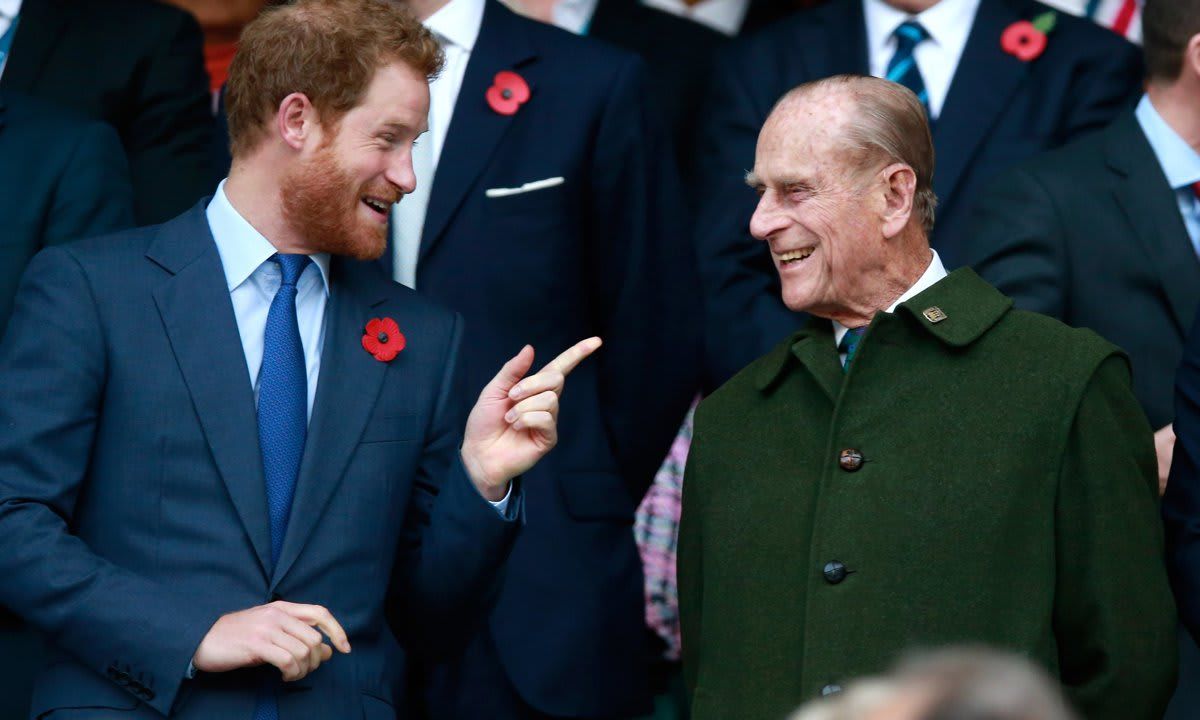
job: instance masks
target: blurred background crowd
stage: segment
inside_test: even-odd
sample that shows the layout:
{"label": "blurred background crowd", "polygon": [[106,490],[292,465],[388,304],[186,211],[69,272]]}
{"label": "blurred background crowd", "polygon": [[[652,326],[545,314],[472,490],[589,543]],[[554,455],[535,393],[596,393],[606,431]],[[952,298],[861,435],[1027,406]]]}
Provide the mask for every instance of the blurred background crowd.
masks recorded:
{"label": "blurred background crowd", "polygon": [[[538,717],[684,718],[688,714],[678,670],[679,640],[674,554],[683,470],[690,434],[688,408],[805,322],[783,306],[770,256],[746,229],[757,198],[743,178],[753,164],[757,133],[777,98],[799,83],[841,73],[871,74],[907,84],[925,103],[937,152],[935,248],[949,269],[969,265],[1023,307],[1096,331],[1131,354],[1136,394],[1156,432],[1161,484],[1166,490],[1174,444],[1174,383],[1200,298],[1200,99],[1193,77],[1180,91],[1145,100],[1144,79],[1177,75],[1181,47],[1200,32],[1197,2],[1182,2],[1177,25],[1144,38],[1139,0],[799,0],[424,0],[396,0],[410,5],[443,44],[448,66],[432,85],[429,138],[414,156],[419,190],[393,210],[392,249],[383,262],[394,278],[461,312],[467,320],[470,381],[479,385],[530,329],[501,327],[499,317],[527,317],[548,358],[586,331],[601,334],[612,349],[596,376],[598,407],[584,403],[562,420],[564,444],[542,471],[552,478],[527,485],[529,522],[512,554],[495,611],[462,665],[424,667],[429,717],[464,717],[463,682],[496,677]],[[241,28],[272,2],[248,0],[0,0],[0,334],[26,263],[44,246],[173,218],[210,196],[230,167],[223,90]],[[800,712],[798,718],[1070,718],[1045,678],[1011,658],[966,650],[914,659],[889,676],[850,686],[839,699]],[[25,717],[39,640],[10,615],[0,625],[0,718]],[[1181,680],[1167,718],[1200,718],[1200,651],[1181,629]],[[500,69],[525,75],[541,114],[501,113],[484,100]],[[545,288],[525,288],[488,250],[501,245],[558,280]],[[609,472],[576,472],[569,458],[601,447]],[[671,346],[695,349],[685,370],[655,365]],[[986,709],[989,682],[1030,703]],[[530,30],[533,20],[565,31]]]}

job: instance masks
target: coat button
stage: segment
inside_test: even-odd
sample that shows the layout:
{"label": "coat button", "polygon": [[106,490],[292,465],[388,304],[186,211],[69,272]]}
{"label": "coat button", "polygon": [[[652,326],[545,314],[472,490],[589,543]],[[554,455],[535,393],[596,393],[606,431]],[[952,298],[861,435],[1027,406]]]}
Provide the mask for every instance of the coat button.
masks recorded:
{"label": "coat button", "polygon": [[843,581],[847,577],[848,573],[846,566],[842,562],[834,560],[827,563],[823,569],[823,575],[825,580],[830,584],[836,585]]}
{"label": "coat button", "polygon": [[863,456],[857,449],[849,448],[841,451],[838,461],[840,468],[848,472],[854,472],[860,469],[863,463]]}
{"label": "coat button", "polygon": [[839,694],[843,690],[841,686],[835,683],[831,683],[823,687],[820,692],[821,696],[825,697]]}

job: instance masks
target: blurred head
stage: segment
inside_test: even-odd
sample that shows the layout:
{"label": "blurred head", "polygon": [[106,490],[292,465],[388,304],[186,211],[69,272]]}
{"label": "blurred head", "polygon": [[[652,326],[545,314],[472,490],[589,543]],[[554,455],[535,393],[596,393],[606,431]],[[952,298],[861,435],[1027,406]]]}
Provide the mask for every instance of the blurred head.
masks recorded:
{"label": "blurred head", "polygon": [[1145,0],[1142,16],[1143,46],[1149,81],[1153,84],[1170,84],[1182,80],[1196,82],[1200,75],[1200,0]]}
{"label": "blurred head", "polygon": [[936,199],[932,190],[934,150],[923,106],[912,92],[900,85],[872,77],[842,75],[802,85],[788,93],[777,103],[759,135],[754,166],[746,180],[761,196],[749,228],[755,237],[767,242],[781,281],[783,300],[790,309],[837,320],[851,326],[863,325],[876,312],[889,306],[918,279],[930,261],[927,233],[932,229]]}
{"label": "blurred head", "polygon": [[226,96],[234,174],[252,166],[257,173],[271,176],[279,191],[279,209],[289,230],[304,241],[307,249],[373,260],[384,251],[389,206],[416,187],[410,158],[413,142],[425,130],[429,99],[428,80],[441,69],[442,53],[434,37],[406,11],[385,0],[302,0],[266,11],[245,29],[229,74]]}
{"label": "blurred head", "polygon": [[1041,670],[1022,657],[982,648],[953,648],[915,657],[903,663],[885,679],[866,679],[852,684],[843,694],[832,699],[815,701],[801,710],[792,720],[1075,720],[1056,684]]}

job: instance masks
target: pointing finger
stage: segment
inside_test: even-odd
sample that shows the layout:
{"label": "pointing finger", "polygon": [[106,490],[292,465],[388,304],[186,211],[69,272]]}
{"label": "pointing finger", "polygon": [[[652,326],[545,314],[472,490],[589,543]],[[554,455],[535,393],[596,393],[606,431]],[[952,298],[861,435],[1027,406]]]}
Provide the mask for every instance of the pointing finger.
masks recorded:
{"label": "pointing finger", "polygon": [[550,362],[547,367],[553,367],[566,376],[581,362],[589,356],[602,345],[602,340],[598,337],[592,337],[577,343]]}

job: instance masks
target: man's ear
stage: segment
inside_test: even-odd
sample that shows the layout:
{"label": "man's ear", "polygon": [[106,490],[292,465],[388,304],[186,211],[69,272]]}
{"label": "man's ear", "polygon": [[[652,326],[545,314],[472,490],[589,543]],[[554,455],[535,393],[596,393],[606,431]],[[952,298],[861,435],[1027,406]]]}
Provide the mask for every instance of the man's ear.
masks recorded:
{"label": "man's ear", "polygon": [[276,114],[276,128],[280,137],[287,145],[295,150],[301,150],[305,143],[317,130],[318,125],[316,110],[305,94],[296,92],[288,95],[281,101]]}
{"label": "man's ear", "polygon": [[886,238],[890,239],[899,235],[907,225],[912,214],[916,188],[916,176],[912,168],[904,163],[893,163],[880,171],[884,195],[884,203],[881,220],[883,233]]}
{"label": "man's ear", "polygon": [[1195,77],[1200,77],[1200,33],[1191,37],[1185,47],[1184,54],[1184,73],[1190,73]]}

